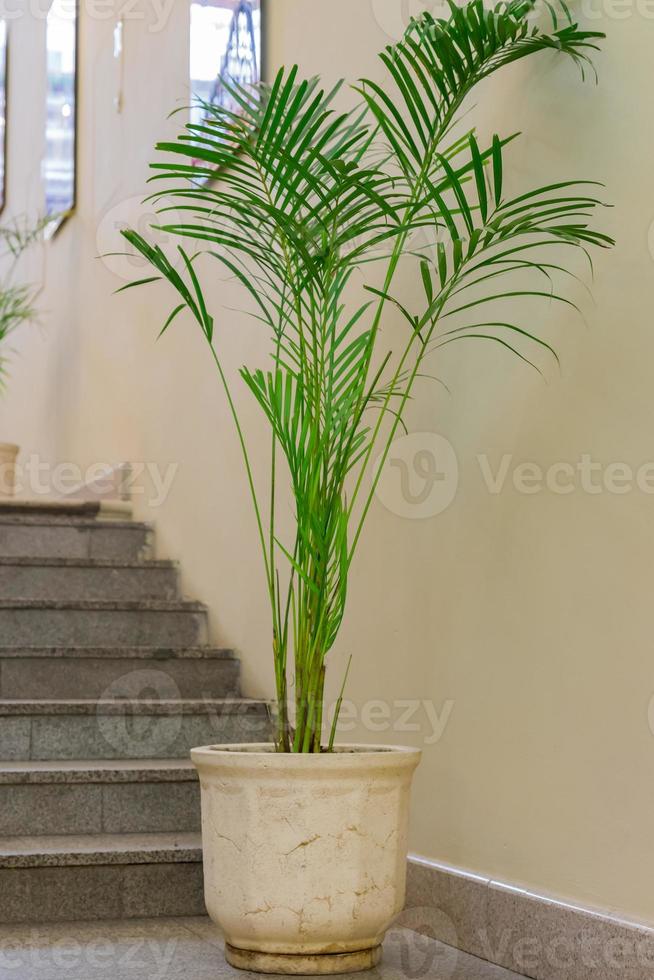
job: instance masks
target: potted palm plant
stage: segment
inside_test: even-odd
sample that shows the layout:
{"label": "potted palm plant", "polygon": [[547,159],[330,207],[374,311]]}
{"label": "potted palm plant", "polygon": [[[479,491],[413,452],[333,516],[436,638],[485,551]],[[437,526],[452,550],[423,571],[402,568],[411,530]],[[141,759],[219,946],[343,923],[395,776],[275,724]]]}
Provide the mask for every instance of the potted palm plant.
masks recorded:
{"label": "potted palm plant", "polygon": [[[16,266],[22,254],[40,235],[45,225],[45,221],[40,221],[34,226],[29,226],[25,220],[17,220],[11,224],[0,228],[0,241],[5,249],[2,258],[8,261],[8,267],[0,282],[0,396],[7,384],[7,369],[10,352],[8,345],[9,339],[20,326],[37,318],[34,304],[35,291],[32,286],[15,282]],[[15,468],[19,449],[17,445],[0,442],[0,499],[13,497],[15,489]]]}
{"label": "potted palm plant", "polygon": [[[275,732],[270,744],[198,747],[192,754],[201,778],[206,907],[225,932],[228,960],[236,966],[266,972],[325,974],[368,968],[377,963],[382,937],[404,902],[410,782],[421,753],[413,749],[336,744],[339,701],[330,728],[323,724],[326,669],[345,611],[348,580],[380,471],[426,362],[447,345],[474,338],[493,342],[537,367],[535,354],[557,357],[546,341],[494,312],[494,304],[520,296],[567,302],[550,283],[565,267],[567,250],[611,246],[612,241],[588,224],[600,203],[590,182],[559,181],[513,196],[503,179],[507,139],[496,136],[486,146],[460,124],[467,97],[481,82],[505,66],[542,51],[570,58],[583,71],[601,34],[582,30],[562,11],[547,31],[531,22],[532,3],[516,0],[488,9],[476,0],[437,20],[428,14],[412,20],[402,41],[381,53],[386,81],[363,80],[353,87],[352,111],[334,109],[338,88],[326,93],[317,79],[301,79],[297,68],[279,71],[272,84],[249,90],[224,78],[230,106],[204,105],[204,121],[158,147],[167,159],[153,164],[162,218],[157,228],[181,241],[173,257],[132,229],[124,237],[152,267],[152,274],[129,286],[164,279],[179,295],[163,330],[187,310],[204,334],[240,440],[260,543],[271,616],[276,702]],[[263,494],[256,482],[248,443],[221,350],[226,338],[218,331],[195,264],[199,254],[212,256],[240,285],[267,344],[268,359],[239,373],[267,420],[271,431],[269,481]],[[290,541],[279,532],[278,513],[291,496],[295,531]],[[403,301],[396,286],[415,268],[412,299]],[[183,247],[185,238],[202,244],[198,253]],[[392,350],[384,327],[393,315]]]}

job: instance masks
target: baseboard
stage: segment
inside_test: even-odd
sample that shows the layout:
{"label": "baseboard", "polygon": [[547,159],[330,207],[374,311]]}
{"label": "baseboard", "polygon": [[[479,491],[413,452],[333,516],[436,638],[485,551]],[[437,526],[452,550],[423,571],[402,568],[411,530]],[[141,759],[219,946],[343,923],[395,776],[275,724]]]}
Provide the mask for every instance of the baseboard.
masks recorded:
{"label": "baseboard", "polygon": [[413,855],[409,861],[407,907],[411,927],[470,954],[534,980],[652,980],[654,976],[654,929],[646,925],[616,917],[609,912],[579,907],[564,901],[433,862]]}

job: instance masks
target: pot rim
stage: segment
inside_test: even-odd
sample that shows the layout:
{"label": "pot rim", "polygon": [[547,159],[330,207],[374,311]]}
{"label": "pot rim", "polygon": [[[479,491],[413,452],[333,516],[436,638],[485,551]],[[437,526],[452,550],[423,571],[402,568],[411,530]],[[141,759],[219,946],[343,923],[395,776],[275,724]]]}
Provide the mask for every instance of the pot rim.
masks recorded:
{"label": "pot rim", "polygon": [[222,765],[232,767],[248,766],[281,769],[299,769],[359,768],[362,763],[375,766],[409,767],[416,768],[422,756],[422,750],[414,747],[394,745],[371,745],[355,743],[347,743],[336,745],[333,753],[278,753],[274,751],[274,742],[259,743],[216,744],[191,749],[191,759],[197,765]]}

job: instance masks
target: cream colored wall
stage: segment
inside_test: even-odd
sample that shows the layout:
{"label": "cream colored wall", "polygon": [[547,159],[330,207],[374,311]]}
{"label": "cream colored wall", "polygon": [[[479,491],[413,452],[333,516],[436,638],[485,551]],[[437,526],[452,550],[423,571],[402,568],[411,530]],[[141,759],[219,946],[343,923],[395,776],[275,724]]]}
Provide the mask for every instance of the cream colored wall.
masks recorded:
{"label": "cream colored wall", "polygon": [[[654,811],[654,738],[648,726],[648,705],[654,691],[653,612],[654,498],[638,489],[628,493],[517,493],[510,481],[498,495],[487,492],[476,456],[489,453],[494,467],[504,454],[545,466],[590,455],[602,464],[653,460],[654,267],[647,236],[654,213],[654,131],[649,120],[654,22],[645,3],[586,2],[585,20],[608,32],[598,85],[579,86],[573,67],[546,57],[515,68],[491,86],[472,115],[483,132],[524,130],[526,136],[511,149],[507,178],[517,187],[581,174],[604,179],[616,210],[605,215],[605,227],[620,239],[615,253],[597,259],[593,306],[574,284],[570,295],[584,304],[588,327],[558,308],[524,305],[518,313],[559,345],[563,371],[550,370],[547,383],[494,349],[471,345],[443,354],[436,369],[453,394],[428,385],[411,410],[411,430],[442,433],[455,446],[460,463],[459,491],[450,509],[429,521],[401,518],[376,503],[354,574],[348,618],[335,655],[335,673],[355,654],[349,694],[354,701],[421,699],[452,708],[442,739],[428,747],[416,786],[413,849],[445,862],[654,921],[652,822]],[[214,374],[191,324],[181,322],[156,346],[153,339],[172,298],[162,290],[111,296],[120,282],[96,256],[98,223],[123,200],[142,194],[152,143],[175,128],[164,117],[186,93],[186,0],[176,0],[164,30],[149,32],[147,21],[126,23],[124,113],[112,111],[111,21],[83,17],[78,212],[56,240],[30,259],[35,270],[45,269],[43,330],[23,334],[10,397],[3,406],[0,433],[51,459],[177,462],[179,472],[168,501],[154,512],[138,502],[139,513],[157,522],[160,551],[183,559],[186,591],[210,603],[216,640],[236,646],[244,658],[246,691],[263,696],[272,691],[263,585],[235,439]],[[355,77],[375,71],[375,53],[405,18],[411,4],[397,0],[270,0],[270,64],[298,60],[305,71]],[[25,17],[12,26],[22,55],[11,59],[10,200],[17,210],[34,205],[38,189],[42,38],[39,27]],[[219,308],[239,304],[233,287],[215,285],[219,342],[232,369],[259,352],[258,336],[239,315]],[[423,732],[357,732],[361,738],[421,742],[433,730],[421,713]],[[265,434],[247,397],[239,399],[257,445]]]}

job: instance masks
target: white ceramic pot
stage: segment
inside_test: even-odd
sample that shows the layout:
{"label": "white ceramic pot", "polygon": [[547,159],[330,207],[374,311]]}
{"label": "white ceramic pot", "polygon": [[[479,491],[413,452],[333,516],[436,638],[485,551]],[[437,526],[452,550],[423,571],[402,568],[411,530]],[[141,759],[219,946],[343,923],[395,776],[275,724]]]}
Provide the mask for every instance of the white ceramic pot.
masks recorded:
{"label": "white ceramic pot", "polygon": [[0,499],[13,498],[15,489],[15,465],[19,450],[18,446],[12,444],[0,443]]}
{"label": "white ceramic pot", "polygon": [[311,975],[335,974],[373,968],[379,961],[383,936],[405,903],[408,822],[411,780],[422,755],[419,750],[398,747],[340,746],[332,755],[276,754],[270,744],[202,747],[191,752],[201,783],[205,894],[207,909],[226,937],[226,958],[234,966],[259,972]]}

